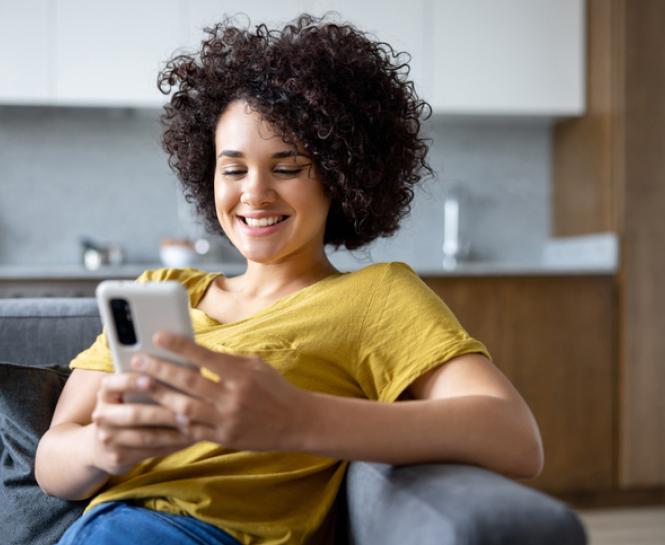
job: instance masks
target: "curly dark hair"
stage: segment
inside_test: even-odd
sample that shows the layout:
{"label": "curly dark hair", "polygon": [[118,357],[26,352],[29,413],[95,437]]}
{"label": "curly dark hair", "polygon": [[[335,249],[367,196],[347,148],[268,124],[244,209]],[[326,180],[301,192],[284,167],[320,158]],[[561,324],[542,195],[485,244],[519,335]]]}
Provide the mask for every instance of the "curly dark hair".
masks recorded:
{"label": "curly dark hair", "polygon": [[293,145],[299,141],[312,157],[325,192],[331,200],[323,243],[354,250],[381,236],[388,236],[397,231],[401,219],[408,214],[414,194],[412,187],[423,178],[422,171],[433,172],[426,160],[429,139],[420,137],[422,111],[428,110],[424,119],[431,117],[431,107],[417,96],[413,82],[408,80],[409,62],[399,62],[400,55],[409,53],[396,52],[389,44],[372,39],[352,25],[332,22],[304,13],[279,30],[270,29],[264,24],[257,25],[254,31],[234,26],[232,16],[205,30],[207,36],[198,52],[173,56],[159,74],[158,87],[166,95],[176,88],[161,117],[163,127],[162,144],[169,157],[169,165],[182,183],[187,202],[194,202],[209,232],[223,234],[215,211],[213,178],[215,169],[214,134],[218,119],[231,101],[241,99],[264,118],[285,143]]}

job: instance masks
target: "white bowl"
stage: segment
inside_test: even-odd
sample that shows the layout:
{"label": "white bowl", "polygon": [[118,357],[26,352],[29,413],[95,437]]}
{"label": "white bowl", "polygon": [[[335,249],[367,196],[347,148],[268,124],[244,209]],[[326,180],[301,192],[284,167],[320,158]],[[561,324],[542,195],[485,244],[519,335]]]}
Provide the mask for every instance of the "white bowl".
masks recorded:
{"label": "white bowl", "polygon": [[195,250],[191,247],[179,245],[166,245],[160,247],[160,258],[163,265],[170,268],[183,268],[192,265],[196,260],[198,256]]}

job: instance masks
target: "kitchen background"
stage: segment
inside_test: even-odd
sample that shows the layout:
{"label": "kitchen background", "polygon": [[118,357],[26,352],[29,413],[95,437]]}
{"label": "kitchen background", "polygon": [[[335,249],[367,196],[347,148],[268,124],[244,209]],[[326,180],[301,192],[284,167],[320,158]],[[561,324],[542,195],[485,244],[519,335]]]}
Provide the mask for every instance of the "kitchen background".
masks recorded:
{"label": "kitchen background", "polygon": [[[411,264],[419,273],[438,273],[443,270],[444,202],[449,189],[462,187],[458,224],[459,243],[469,250],[451,273],[564,269],[610,271],[616,269],[616,237],[607,233],[565,246],[551,240],[552,128],[556,121],[585,113],[585,1],[579,0],[534,3],[520,0],[466,2],[417,0],[406,13],[398,0],[381,2],[380,14],[373,2],[290,0],[279,6],[258,0],[240,4],[215,0],[121,1],[101,19],[92,4],[83,0],[31,0],[22,4],[0,3],[0,44],[6,52],[2,61],[8,77],[0,85],[0,274],[39,273],[34,267],[76,266],[82,262],[81,238],[122,247],[126,277],[141,273],[141,267],[160,266],[160,244],[164,239],[201,238],[205,235],[180,193],[160,146],[159,110],[165,98],[156,91],[156,74],[173,51],[195,48],[203,36],[202,28],[228,14],[240,14],[237,22],[284,21],[304,11],[348,20],[412,56],[410,75],[423,98],[433,105],[434,116],[423,125],[423,133],[432,139],[429,160],[437,175],[418,188],[411,213],[397,234],[356,252],[330,252],[337,267],[351,270],[373,261],[400,260]],[[240,271],[241,257],[224,239],[207,237],[211,248],[198,264],[232,273]],[[34,40],[20,40],[20,25],[10,23],[22,17],[36,30]]]}
{"label": "kitchen background", "polygon": [[[0,178],[2,182],[0,256],[2,263],[28,265],[69,265],[81,262],[80,237],[121,244],[128,262],[158,263],[160,241],[165,238],[197,237],[204,234],[190,206],[183,201],[177,180],[167,166],[165,153],[160,149],[158,110],[7,107],[0,109]],[[456,181],[463,186],[469,196],[459,212],[476,260],[493,260],[526,264],[539,262],[550,227],[550,167],[551,127],[547,121],[479,121],[464,123],[435,119],[427,124],[427,132],[433,140],[429,159],[438,176],[425,182],[414,200],[412,212],[396,236],[380,240],[366,250],[338,255],[339,262],[353,266],[365,261],[402,260],[423,271],[441,269],[443,233],[443,201],[446,190]],[[217,262],[239,261],[241,257],[227,242],[211,237]]]}
{"label": "kitchen background", "polygon": [[[350,271],[372,261],[399,260],[411,264],[433,290],[442,296],[468,330],[487,344],[497,364],[529,402],[540,425],[548,459],[543,474],[529,484],[585,508],[654,505],[644,519],[611,512],[613,526],[602,511],[584,514],[595,544],[662,543],[665,496],[664,366],[665,290],[661,287],[665,244],[665,134],[664,1],[647,0],[411,0],[406,11],[402,1],[304,0],[226,2],[219,0],[117,0],[100,14],[99,3],[86,0],[0,0],[0,296],[91,295],[100,278],[131,278],[160,264],[160,245],[164,239],[207,237],[180,193],[160,146],[159,112],[163,97],[155,89],[156,72],[181,43],[190,48],[202,38],[201,28],[227,13],[246,12],[252,21],[284,21],[305,10],[319,15],[330,9],[413,56],[411,74],[422,97],[432,104],[434,116],[424,124],[424,134],[432,139],[429,160],[437,175],[417,190],[411,213],[397,234],[356,252],[337,252],[331,257],[337,266]],[[463,187],[459,233],[472,252],[452,268],[443,269],[444,209],[452,186]],[[81,237],[122,246],[124,265],[91,270],[82,267]],[[208,237],[211,248],[197,266],[234,275],[243,271],[240,257],[224,239]]]}

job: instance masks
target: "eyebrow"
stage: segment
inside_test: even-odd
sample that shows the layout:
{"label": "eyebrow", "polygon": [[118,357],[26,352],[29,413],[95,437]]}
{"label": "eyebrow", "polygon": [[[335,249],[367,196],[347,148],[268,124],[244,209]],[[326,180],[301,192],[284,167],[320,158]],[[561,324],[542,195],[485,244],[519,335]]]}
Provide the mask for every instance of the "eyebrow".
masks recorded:
{"label": "eyebrow", "polygon": [[[308,157],[306,155],[294,150],[285,150],[274,153],[271,157],[274,158],[282,158],[293,157],[297,156]],[[244,157],[244,154],[242,152],[235,150],[222,150],[218,157],[224,156],[237,158],[238,157]]]}

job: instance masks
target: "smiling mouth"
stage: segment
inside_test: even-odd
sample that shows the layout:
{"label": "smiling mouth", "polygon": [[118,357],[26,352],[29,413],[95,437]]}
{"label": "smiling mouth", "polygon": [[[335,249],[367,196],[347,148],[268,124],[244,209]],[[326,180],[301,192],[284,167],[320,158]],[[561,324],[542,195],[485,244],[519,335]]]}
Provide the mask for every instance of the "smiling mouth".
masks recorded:
{"label": "smiling mouth", "polygon": [[268,218],[254,219],[241,216],[238,216],[242,222],[250,227],[257,228],[263,228],[272,226],[281,223],[290,217],[286,215],[281,215]]}

